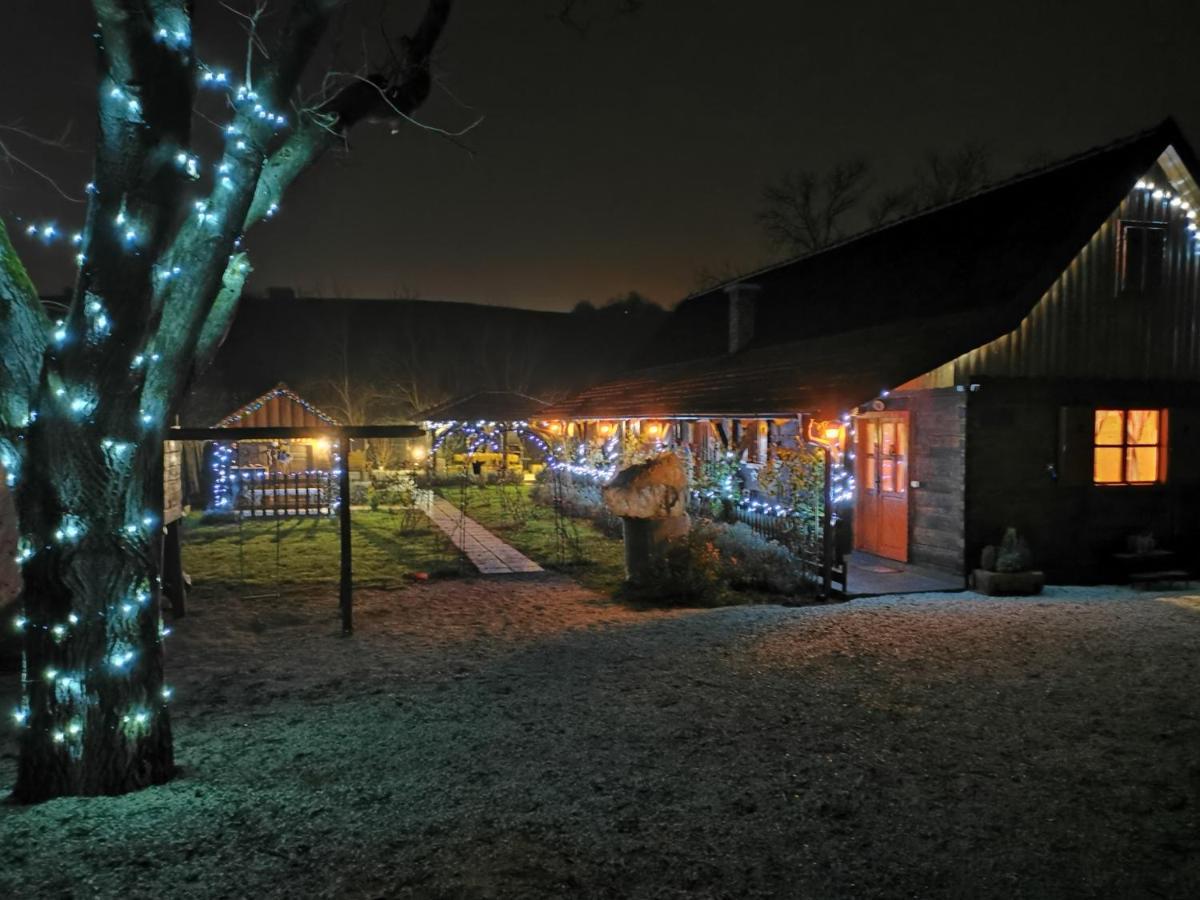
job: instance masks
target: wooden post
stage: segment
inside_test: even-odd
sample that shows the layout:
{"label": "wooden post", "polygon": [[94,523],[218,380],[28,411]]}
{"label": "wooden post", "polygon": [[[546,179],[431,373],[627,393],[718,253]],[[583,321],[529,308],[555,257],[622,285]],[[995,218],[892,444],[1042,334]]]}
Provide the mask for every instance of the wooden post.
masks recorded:
{"label": "wooden post", "polygon": [[339,488],[340,496],[339,513],[340,535],[340,604],[343,635],[350,635],[353,630],[353,590],[351,544],[351,494],[349,468],[349,439],[343,435],[339,441],[345,445],[345,454],[342,459],[339,475]]}
{"label": "wooden post", "polygon": [[161,577],[162,593],[170,600],[173,617],[182,618],[186,612],[186,588],[182,560],[179,521],[175,520],[165,526],[162,542],[162,560]]}
{"label": "wooden post", "polygon": [[829,447],[823,446],[823,477],[822,548],[822,572],[823,594],[827,599],[832,594],[832,577],[834,546],[834,538],[832,520],[833,512],[832,505],[832,453]]}

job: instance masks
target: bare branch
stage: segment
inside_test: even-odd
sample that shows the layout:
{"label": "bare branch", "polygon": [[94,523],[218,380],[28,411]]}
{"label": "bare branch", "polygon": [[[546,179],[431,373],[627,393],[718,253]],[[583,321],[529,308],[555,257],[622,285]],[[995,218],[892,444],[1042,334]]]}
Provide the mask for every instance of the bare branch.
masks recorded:
{"label": "bare branch", "polygon": [[193,377],[204,371],[212,361],[228,333],[247,278],[252,270],[245,253],[238,253],[229,258],[222,280],[222,285],[204,321],[197,343],[195,360],[192,367]]}
{"label": "bare branch", "polygon": [[599,19],[610,20],[637,13],[644,5],[645,0],[615,0],[611,5],[611,10],[607,16],[600,16],[593,12],[588,12],[593,6],[592,0],[558,0],[556,10],[549,16],[582,37],[586,37],[593,23]]}
{"label": "bare branch", "polygon": [[427,98],[431,87],[430,64],[432,53],[446,26],[453,0],[429,0],[423,18],[413,35],[401,40],[402,56],[397,64],[378,73],[353,79],[316,108],[302,111],[297,127],[285,142],[266,161],[244,226],[247,230],[267,215],[273,203],[278,203],[284,189],[327,151],[341,144],[353,126],[383,110],[394,113],[400,112],[409,117]]}
{"label": "bare branch", "polygon": [[864,160],[852,160],[836,165],[821,178],[811,172],[801,171],[786,174],[777,182],[766,187],[763,192],[763,207],[757,218],[773,244],[799,252],[815,252],[841,239],[843,219],[859,205],[870,186],[870,168]]}
{"label": "bare branch", "polygon": [[[65,191],[54,178],[31,163],[13,149],[10,142],[0,140],[0,162],[29,172],[45,182],[63,198],[74,203],[83,203],[84,197],[74,196]],[[71,130],[71,123],[67,124],[62,134],[56,138],[47,138],[25,128],[18,122],[0,124],[0,133],[6,133],[32,142],[42,147],[66,150],[68,146],[67,139]]]}
{"label": "bare branch", "polygon": [[[390,99],[388,90],[386,86],[377,84],[370,79],[351,73],[350,78],[367,84],[377,91],[382,102],[396,117],[420,128],[448,138],[460,138],[476,128],[483,122],[485,117],[481,115],[468,125],[456,131],[447,130],[440,127],[420,122]],[[397,133],[397,129],[393,128],[392,134]]]}

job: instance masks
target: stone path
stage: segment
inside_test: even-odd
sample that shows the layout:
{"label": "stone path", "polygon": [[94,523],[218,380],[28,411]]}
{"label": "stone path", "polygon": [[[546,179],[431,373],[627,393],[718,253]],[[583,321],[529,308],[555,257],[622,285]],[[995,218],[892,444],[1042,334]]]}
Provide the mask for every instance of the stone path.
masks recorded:
{"label": "stone path", "polygon": [[422,499],[422,507],[434,525],[444,532],[482,574],[505,574],[543,572],[540,566],[497,537],[473,519],[463,516],[460,510],[448,501],[429,490]]}

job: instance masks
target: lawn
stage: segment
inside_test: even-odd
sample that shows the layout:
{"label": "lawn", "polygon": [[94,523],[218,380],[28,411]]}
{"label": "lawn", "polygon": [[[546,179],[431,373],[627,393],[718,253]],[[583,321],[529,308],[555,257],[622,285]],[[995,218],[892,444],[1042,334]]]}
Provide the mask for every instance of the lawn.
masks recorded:
{"label": "lawn", "polygon": [[[339,575],[339,525],[335,517],[310,517],[275,520],[246,520],[241,523],[204,521],[198,513],[184,519],[183,540],[183,565],[197,587],[209,586],[266,588],[337,583]],[[355,584],[363,586],[390,587],[403,583],[411,573],[456,574],[464,571],[458,553],[447,538],[419,514],[415,528],[404,530],[402,517],[398,513],[354,509],[352,516],[352,555]]]}
{"label": "lawn", "polygon": [[[547,506],[532,501],[532,486],[469,485],[465,490],[466,514],[545,568],[563,572],[585,586],[602,593],[611,594],[624,582],[624,552],[621,537],[608,537],[587,519],[567,517],[565,521],[574,546],[568,547],[565,557],[560,552],[554,512]],[[448,501],[458,507],[465,493],[459,487],[443,487],[436,490]],[[517,497],[523,515],[514,515],[512,497]]]}

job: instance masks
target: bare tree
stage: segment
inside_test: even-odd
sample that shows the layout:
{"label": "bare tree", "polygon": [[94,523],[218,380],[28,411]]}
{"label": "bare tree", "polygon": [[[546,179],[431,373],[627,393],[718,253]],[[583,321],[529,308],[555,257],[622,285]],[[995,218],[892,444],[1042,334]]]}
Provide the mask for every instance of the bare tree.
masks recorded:
{"label": "bare tree", "polygon": [[856,208],[871,187],[870,170],[866,161],[853,160],[837,164],[821,177],[810,171],[789,172],[763,190],[763,205],[757,217],[769,240],[775,245],[799,252],[813,252],[830,245],[843,237],[842,226],[846,215]]}
{"label": "bare tree", "polygon": [[885,192],[878,197],[868,211],[868,220],[872,226],[878,226],[902,217],[964,198],[985,187],[991,179],[991,158],[986,146],[976,142],[970,142],[955,150],[944,152],[928,151],[919,167],[915,170],[912,183],[904,188]]}
{"label": "bare tree", "polygon": [[314,396],[318,397],[323,408],[342,423],[352,425],[369,424],[376,421],[375,412],[379,405],[390,399],[389,392],[374,379],[356,377],[352,363],[354,355],[348,321],[344,316],[340,324],[338,337],[329,348],[330,358],[328,366],[323,367],[331,374],[313,387]]}
{"label": "bare tree", "polygon": [[842,239],[847,232],[846,225],[858,214],[871,228],[968,196],[985,186],[991,178],[990,154],[982,144],[971,142],[951,152],[928,151],[913,173],[912,181],[904,187],[882,191],[871,198],[876,189],[869,164],[859,159],[837,164],[823,175],[802,171],[787,174],[765,188],[757,218],[770,243],[792,252],[803,253],[814,252]]}
{"label": "bare tree", "polygon": [[704,265],[695,270],[692,283],[694,292],[704,291],[737,279],[745,273],[754,269],[756,267],[735,264],[732,260],[726,259],[712,265]]}

